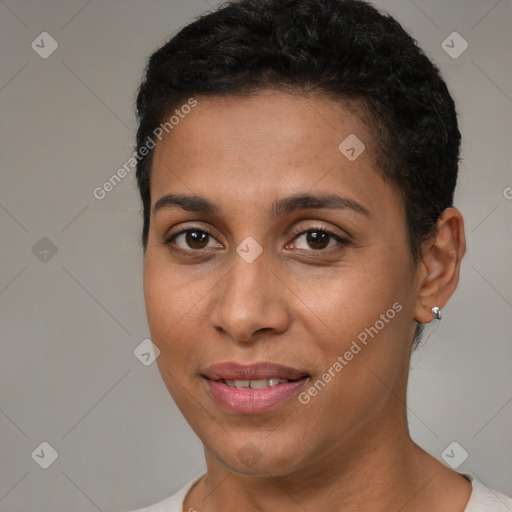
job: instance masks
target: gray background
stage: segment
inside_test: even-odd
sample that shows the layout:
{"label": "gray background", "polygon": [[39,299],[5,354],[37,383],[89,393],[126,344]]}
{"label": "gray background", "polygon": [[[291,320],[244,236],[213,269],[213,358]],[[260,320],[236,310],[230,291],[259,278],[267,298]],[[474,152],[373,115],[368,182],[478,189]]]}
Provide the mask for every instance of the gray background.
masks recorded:
{"label": "gray background", "polygon": [[[0,132],[1,158],[0,210],[1,246],[0,302],[1,320],[0,399],[0,511],[68,511],[125,510],[152,503],[171,494],[204,468],[201,445],[169,397],[155,364],[144,366],[132,351],[148,336],[142,292],[141,214],[133,171],[101,201],[91,194],[131,157],[136,127],[133,104],[146,57],[179,28],[213,4],[204,0],[68,0],[0,0]],[[512,345],[509,338],[512,327],[511,228],[512,199],[511,145],[512,123],[512,79],[510,68],[512,5],[511,0],[388,0],[379,2],[409,30],[442,71],[457,102],[464,142],[456,204],[465,217],[468,249],[462,265],[460,283],[439,324],[429,324],[423,347],[413,356],[408,403],[411,430],[415,440],[438,458],[449,444],[456,440],[470,456],[457,470],[476,475],[488,485],[512,496]],[[44,60],[30,45],[44,30],[58,42],[58,50]],[[469,43],[469,48],[455,60],[440,45],[455,30]],[[45,440],[58,452],[58,459],[45,470],[30,455]]]}

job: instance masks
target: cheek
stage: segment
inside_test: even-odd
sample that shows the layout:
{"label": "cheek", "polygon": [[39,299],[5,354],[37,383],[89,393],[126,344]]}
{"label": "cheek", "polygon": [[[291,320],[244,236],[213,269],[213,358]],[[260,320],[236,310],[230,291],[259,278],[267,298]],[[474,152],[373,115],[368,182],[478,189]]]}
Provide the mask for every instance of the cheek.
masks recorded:
{"label": "cheek", "polygon": [[157,258],[147,254],[144,266],[144,296],[147,319],[153,342],[158,346],[161,351],[161,356],[165,357],[171,343],[173,336],[173,332],[179,324],[180,311],[184,301],[178,300],[175,286],[169,271],[163,265],[158,262]]}
{"label": "cheek", "polygon": [[[316,280],[316,287],[308,280],[296,281],[300,288],[299,296],[307,298],[306,303],[315,314],[302,315],[311,338],[315,340],[315,359],[323,362],[323,373],[319,378],[325,385],[326,391],[318,392],[318,405],[327,409],[335,402],[344,407],[350,403],[355,416],[373,414],[395,386],[407,360],[408,342],[404,337],[404,332],[408,332],[409,317],[406,306],[408,290],[404,285],[407,281],[407,271],[398,264],[388,266],[386,257],[381,256],[380,262],[367,267],[363,265],[339,269],[335,278]],[[319,383],[317,388],[323,389],[323,384]]]}
{"label": "cheek", "polygon": [[[307,272],[294,276],[294,290],[302,302],[297,306],[304,311],[298,315],[304,317],[304,313],[309,312],[306,316],[325,326],[329,332],[328,345],[340,344],[339,348],[343,348],[343,343],[355,337],[366,328],[372,326],[395,302],[399,301],[408,292],[402,289],[404,277],[398,271],[393,273],[386,270],[387,264],[377,262],[378,258],[374,258],[375,264],[369,265],[348,263],[346,266],[320,273]],[[315,338],[318,343],[322,343],[322,338]],[[394,318],[395,311],[389,313]]]}
{"label": "cheek", "polygon": [[[156,259],[149,258],[145,261],[144,272],[144,291],[147,319],[153,343],[160,349],[160,354],[156,361],[162,380],[178,408],[194,429],[198,426],[209,424],[211,420],[202,407],[197,407],[197,401],[191,397],[198,396],[201,383],[199,379],[191,379],[203,346],[205,319],[198,319],[205,290],[203,285],[199,290],[198,281],[185,279],[182,273],[177,272],[166,264],[157,263]],[[204,433],[195,431],[201,437],[205,437]],[[203,332],[199,332],[202,326]]]}
{"label": "cheek", "polygon": [[146,257],[144,268],[144,295],[147,319],[152,341],[160,350],[160,355],[157,361],[158,365],[177,375],[184,375],[197,358],[201,348],[200,340],[205,336],[200,331],[202,325],[204,332],[205,320],[204,315],[201,311],[204,304],[205,287],[201,280],[192,280],[187,278],[174,267],[151,255]]}

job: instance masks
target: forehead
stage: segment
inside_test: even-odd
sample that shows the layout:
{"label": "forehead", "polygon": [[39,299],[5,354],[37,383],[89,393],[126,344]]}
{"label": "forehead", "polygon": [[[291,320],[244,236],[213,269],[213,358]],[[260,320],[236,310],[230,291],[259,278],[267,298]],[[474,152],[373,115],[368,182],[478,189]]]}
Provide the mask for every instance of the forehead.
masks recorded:
{"label": "forehead", "polygon": [[248,97],[197,97],[197,106],[188,113],[156,147],[153,159],[151,182],[151,194],[153,205],[162,194],[173,192],[213,196],[228,201],[253,203],[271,200],[283,195],[308,191],[327,192],[336,189],[346,194],[357,195],[361,201],[371,203],[376,188],[388,187],[388,195],[393,192],[375,170],[372,134],[369,129],[353,111],[337,101],[315,96],[306,97],[282,92],[268,91]]}

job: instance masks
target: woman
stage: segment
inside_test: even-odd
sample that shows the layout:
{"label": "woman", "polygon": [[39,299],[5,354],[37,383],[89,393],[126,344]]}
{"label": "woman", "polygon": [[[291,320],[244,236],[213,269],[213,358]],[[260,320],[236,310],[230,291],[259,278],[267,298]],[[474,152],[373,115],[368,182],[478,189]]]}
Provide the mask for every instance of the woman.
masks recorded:
{"label": "woman", "polygon": [[457,286],[465,244],[463,217],[452,205],[458,168],[460,138],[454,103],[438,70],[397,22],[361,0],[244,0],[230,3],[188,25],[151,57],[137,100],[139,119],[137,177],[143,203],[144,293],[151,338],[160,351],[158,367],[171,396],[204,445],[207,473],[192,480],[176,495],[143,510],[208,512],[292,510],[484,512],[512,510],[511,499],[444,465],[413,442],[408,431],[405,402],[410,353],[420,340],[423,324],[441,319],[441,312]]}

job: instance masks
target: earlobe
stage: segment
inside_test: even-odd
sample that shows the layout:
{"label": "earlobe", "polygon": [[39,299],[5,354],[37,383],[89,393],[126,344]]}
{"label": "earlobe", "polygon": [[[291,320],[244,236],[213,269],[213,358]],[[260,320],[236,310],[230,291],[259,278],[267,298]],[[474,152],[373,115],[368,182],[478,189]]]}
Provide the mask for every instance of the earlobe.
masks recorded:
{"label": "earlobe", "polygon": [[414,317],[417,322],[424,323],[429,323],[437,316],[434,307],[438,308],[439,314],[455,290],[458,284],[461,260],[465,252],[466,245],[463,218],[460,212],[454,208],[447,208],[442,213],[437,222],[435,234],[425,242],[422,251],[422,260],[418,265],[418,279],[416,293],[416,301],[414,311]]}

